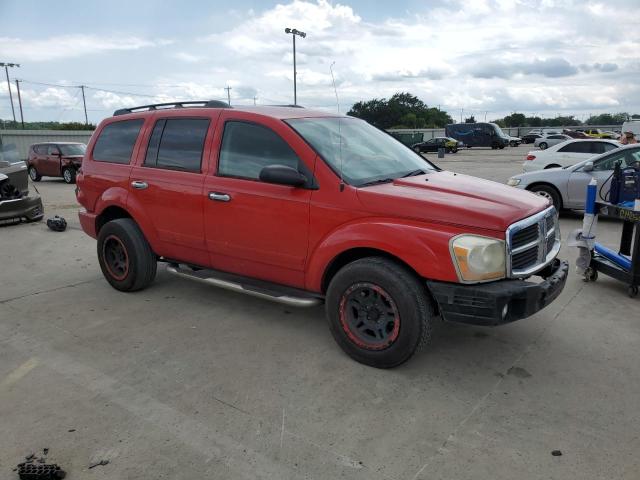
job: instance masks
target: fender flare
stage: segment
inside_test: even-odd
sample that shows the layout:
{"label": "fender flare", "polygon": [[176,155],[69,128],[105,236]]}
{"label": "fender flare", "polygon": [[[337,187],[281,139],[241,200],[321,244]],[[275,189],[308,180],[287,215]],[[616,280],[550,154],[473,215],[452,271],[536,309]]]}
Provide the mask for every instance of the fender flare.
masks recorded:
{"label": "fender flare", "polygon": [[113,187],[104,191],[100,198],[97,200],[94,211],[96,214],[96,220],[108,207],[117,207],[127,212],[132,219],[136,222],[154,251],[158,245],[158,235],[153,223],[137,200],[128,195],[128,190],[121,187]]}
{"label": "fender flare", "polygon": [[411,221],[398,221],[398,219],[378,218],[365,218],[341,225],[322,239],[311,252],[307,264],[306,289],[313,291],[321,291],[325,274],[338,256],[352,249],[365,248],[378,250],[397,258],[414,270],[420,277],[445,281],[457,282],[458,278],[449,251],[449,239],[462,232],[459,228],[440,224],[436,225]]}

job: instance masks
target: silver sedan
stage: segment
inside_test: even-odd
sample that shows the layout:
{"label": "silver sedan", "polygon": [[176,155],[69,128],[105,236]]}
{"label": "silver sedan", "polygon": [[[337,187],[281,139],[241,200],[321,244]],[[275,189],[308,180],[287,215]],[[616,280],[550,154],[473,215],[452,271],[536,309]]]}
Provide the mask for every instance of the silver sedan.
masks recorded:
{"label": "silver sedan", "polygon": [[508,185],[527,190],[549,198],[558,211],[562,209],[583,209],[586,195],[586,188],[591,179],[595,178],[598,183],[598,200],[606,200],[609,191],[610,181],[615,164],[619,161],[622,168],[640,165],[640,143],[623,147],[597,156],[568,167],[560,168],[553,168],[516,175],[508,180]]}
{"label": "silver sedan", "polygon": [[568,140],[572,140],[572,138],[567,135],[561,134],[546,134],[539,138],[535,139],[534,143],[534,147],[539,147],[542,151],[549,147],[557,144],[562,143]]}

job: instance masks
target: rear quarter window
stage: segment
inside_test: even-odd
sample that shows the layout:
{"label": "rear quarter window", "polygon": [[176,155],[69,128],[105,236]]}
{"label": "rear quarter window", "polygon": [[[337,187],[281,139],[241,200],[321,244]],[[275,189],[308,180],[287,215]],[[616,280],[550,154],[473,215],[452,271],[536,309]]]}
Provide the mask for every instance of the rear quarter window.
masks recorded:
{"label": "rear quarter window", "polygon": [[131,160],[132,152],[141,128],[144,122],[143,118],[133,120],[125,120],[111,123],[105,126],[100,133],[93,149],[93,160],[100,162],[105,162],[123,164],[129,164]]}

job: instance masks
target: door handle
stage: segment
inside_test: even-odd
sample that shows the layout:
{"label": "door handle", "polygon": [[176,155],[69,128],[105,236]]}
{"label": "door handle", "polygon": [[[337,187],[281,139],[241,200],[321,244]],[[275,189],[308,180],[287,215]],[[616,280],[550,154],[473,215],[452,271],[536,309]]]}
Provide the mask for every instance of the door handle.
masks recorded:
{"label": "door handle", "polygon": [[146,182],[142,181],[132,181],[131,184],[132,187],[136,189],[144,189],[148,188],[148,184]]}
{"label": "door handle", "polygon": [[210,200],[217,201],[228,202],[231,200],[231,196],[227,194],[218,192],[209,192],[208,197]]}

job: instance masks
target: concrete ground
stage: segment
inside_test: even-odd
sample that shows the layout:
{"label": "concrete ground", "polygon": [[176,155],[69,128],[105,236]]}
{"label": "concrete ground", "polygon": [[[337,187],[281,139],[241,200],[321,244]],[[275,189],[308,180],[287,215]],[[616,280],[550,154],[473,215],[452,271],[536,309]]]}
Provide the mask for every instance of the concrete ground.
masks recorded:
{"label": "concrete ground", "polygon": [[[145,291],[127,295],[113,290],[103,279],[96,260],[95,242],[80,231],[72,187],[54,178],[36,184],[45,201],[46,215],[65,215],[71,227],[64,233],[50,232],[43,222],[0,228],[0,478],[18,478],[10,470],[27,455],[49,447],[48,461],[60,464],[72,479],[242,479],[493,479],[636,479],[640,477],[640,298],[628,299],[625,286],[603,276],[595,283],[585,283],[572,271],[564,292],[553,304],[533,317],[494,329],[440,323],[429,348],[398,369],[384,371],[366,367],[348,359],[331,339],[321,308],[297,310],[172,277],[160,268],[156,282]],[[500,151],[476,150],[453,153],[437,163],[446,168],[503,182],[518,171],[527,146]],[[621,225],[605,220],[600,223],[599,240],[615,247]],[[564,215],[560,224],[565,235],[580,224],[580,216]],[[576,253],[564,247],[560,255],[573,261]],[[88,470],[90,463],[106,459],[110,463]]]}

